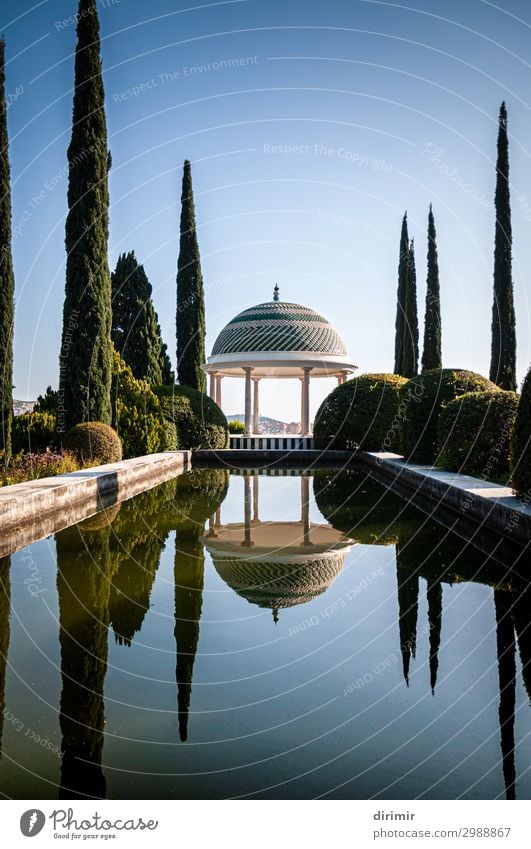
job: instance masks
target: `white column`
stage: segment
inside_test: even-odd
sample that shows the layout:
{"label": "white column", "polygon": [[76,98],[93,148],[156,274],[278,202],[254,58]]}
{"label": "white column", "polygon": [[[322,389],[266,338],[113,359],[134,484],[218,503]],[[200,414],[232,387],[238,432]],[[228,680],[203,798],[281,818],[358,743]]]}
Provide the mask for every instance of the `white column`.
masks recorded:
{"label": "white column", "polygon": [[253,378],[254,389],[253,396],[253,430],[254,434],[258,434],[259,432],[259,378]]}
{"label": "white column", "polygon": [[244,539],[241,544],[245,547],[251,547],[255,544],[252,540],[251,521],[251,476],[245,474],[244,479],[244,530],[245,534]]}
{"label": "white column", "polygon": [[216,385],[216,378],[215,374],[211,371],[209,378],[210,376],[210,389],[209,394],[211,399],[215,401]]}
{"label": "white column", "polygon": [[217,374],[216,379],[216,388],[215,386],[216,391],[215,400],[218,406],[221,407],[221,384],[222,376]]}
{"label": "white column", "polygon": [[301,520],[303,527],[303,541],[305,546],[311,544],[310,533],[311,526],[310,519],[310,484],[311,478],[308,476],[301,476]]}
{"label": "white column", "polygon": [[253,477],[253,523],[259,524],[259,475],[256,473]]}
{"label": "white column", "polygon": [[252,405],[251,396],[251,377],[252,367],[244,367],[245,379],[245,435],[251,435],[252,431],[251,409]]}
{"label": "white column", "polygon": [[301,435],[308,436],[310,421],[309,405],[310,397],[309,399],[310,377],[311,367],[305,367],[303,370],[302,384],[301,411]]}

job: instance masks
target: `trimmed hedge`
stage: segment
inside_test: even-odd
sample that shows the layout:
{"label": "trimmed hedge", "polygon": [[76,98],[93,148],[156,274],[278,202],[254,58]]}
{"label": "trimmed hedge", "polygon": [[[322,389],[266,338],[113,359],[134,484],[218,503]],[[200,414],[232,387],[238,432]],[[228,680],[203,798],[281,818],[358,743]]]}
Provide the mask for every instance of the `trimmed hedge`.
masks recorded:
{"label": "trimmed hedge", "polygon": [[519,402],[512,435],[512,483],[517,494],[527,499],[531,499],[531,368],[527,374],[523,384],[521,396]]}
{"label": "trimmed hedge", "polygon": [[478,391],[498,392],[498,387],[488,379],[474,372],[450,369],[433,369],[416,376],[401,387],[399,394],[399,402],[401,421],[401,449],[405,457],[412,462],[424,464],[433,464],[437,457],[437,429],[439,417],[444,406],[454,399],[466,393]]}
{"label": "trimmed hedge", "polygon": [[245,434],[245,424],[241,421],[236,419],[232,421],[228,422],[228,425],[230,434]]}
{"label": "trimmed hedge", "polygon": [[314,425],[314,438],[316,449],[338,449],[349,450],[359,447],[365,450],[396,450],[399,444],[399,421],[398,412],[400,387],[407,383],[406,378],[392,374],[365,374],[357,377],[337,387],[322,403],[317,413]]}
{"label": "trimmed hedge", "polygon": [[165,418],[159,400],[145,380],[135,378],[131,368],[125,362],[118,353],[114,351],[113,362],[112,389],[112,423],[122,442],[124,458],[138,457],[164,450],[174,450],[176,438]]}
{"label": "trimmed hedge", "polygon": [[39,453],[48,451],[57,447],[58,439],[55,431],[56,425],[56,416],[48,412],[32,412],[13,417],[12,428],[12,450],[14,454],[24,451]]}
{"label": "trimmed hedge", "polygon": [[65,448],[75,454],[78,459],[82,464],[95,461],[100,464],[117,462],[122,459],[122,447],[120,439],[115,431],[108,425],[101,422],[88,422],[76,424],[66,435],[63,444]]}
{"label": "trimmed hedge", "polygon": [[438,421],[438,452],[437,465],[456,471],[490,480],[507,482],[509,475],[509,463],[511,436],[518,404],[518,395],[513,392],[499,390],[487,392],[483,391],[466,393],[450,402],[444,407]]}
{"label": "trimmed hedge", "polygon": [[227,420],[219,407],[210,397],[199,391],[185,386],[176,385],[158,387],[154,390],[159,399],[162,411],[166,420],[174,425],[176,430],[176,448],[183,450],[190,449],[222,449],[228,447],[229,435]]}

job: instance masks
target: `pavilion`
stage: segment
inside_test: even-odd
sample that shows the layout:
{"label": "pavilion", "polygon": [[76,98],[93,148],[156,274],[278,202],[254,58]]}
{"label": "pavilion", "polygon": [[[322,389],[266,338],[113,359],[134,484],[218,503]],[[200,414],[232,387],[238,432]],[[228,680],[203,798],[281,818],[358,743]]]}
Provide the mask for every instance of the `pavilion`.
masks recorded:
{"label": "pavilion", "polygon": [[225,524],[221,520],[221,506],[210,520],[208,532],[201,537],[201,541],[211,556],[215,569],[224,582],[249,603],[271,610],[276,624],[281,609],[307,603],[326,591],[342,570],[347,555],[356,542],[328,524],[310,522],[310,476],[301,476],[301,502],[300,519],[289,519],[282,521],[261,521],[259,514],[259,475],[244,474],[243,487],[244,522]]}
{"label": "pavilion", "polygon": [[336,377],[339,385],[357,368],[349,359],[345,345],[335,328],[322,316],[308,307],[279,300],[279,286],[275,286],[273,300],[247,309],[235,316],[224,328],[215,341],[211,355],[202,367],[210,377],[210,395],[221,408],[222,404],[221,381],[225,378],[245,378],[245,447],[260,447],[254,438],[260,434],[259,385],[261,380],[268,378],[280,379],[297,378],[301,380],[301,437],[308,443],[310,436],[310,378]]}

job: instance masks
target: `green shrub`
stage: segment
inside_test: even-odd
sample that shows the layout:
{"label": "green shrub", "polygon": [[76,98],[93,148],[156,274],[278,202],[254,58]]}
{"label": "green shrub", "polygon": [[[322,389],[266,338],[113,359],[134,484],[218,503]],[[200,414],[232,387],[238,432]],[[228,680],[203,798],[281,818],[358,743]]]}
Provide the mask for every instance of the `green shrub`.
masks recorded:
{"label": "green shrub", "polygon": [[438,452],[437,465],[466,474],[478,476],[486,480],[507,482],[509,473],[510,440],[518,403],[517,393],[499,390],[492,392],[479,391],[467,393],[449,402],[442,410],[438,423]]}
{"label": "green shrub", "polygon": [[124,361],[117,352],[114,351],[112,385],[112,423],[122,442],[124,458],[129,458],[141,456],[166,450],[168,440],[172,441],[172,434],[168,432],[159,400],[145,380],[135,378],[131,369]]}
{"label": "green shrub", "polygon": [[410,380],[400,388],[399,403],[401,426],[401,449],[405,457],[412,462],[424,464],[433,464],[437,456],[437,425],[442,408],[452,400],[468,392],[483,391],[498,391],[496,385],[480,375],[470,371],[447,369],[435,369],[426,371]]}
{"label": "green shrub", "polygon": [[119,461],[122,457],[122,446],[119,436],[109,425],[99,422],[88,422],[75,425],[65,436],[63,444],[65,449],[72,452],[78,459],[81,464],[95,461],[100,464],[105,464]]}
{"label": "green shrub", "polygon": [[316,449],[352,449],[359,447],[365,450],[384,450],[391,451],[397,449],[399,444],[398,390],[407,382],[405,378],[392,374],[365,374],[355,378],[337,387],[324,401],[318,410],[314,425],[314,437]]}
{"label": "green shrub", "polygon": [[12,447],[14,455],[22,451],[38,453],[53,449],[57,446],[58,440],[55,430],[56,426],[56,417],[48,412],[32,412],[13,417],[12,427]]}
{"label": "green shrub", "polygon": [[531,368],[527,374],[523,384],[521,396],[519,402],[512,435],[511,459],[512,471],[512,483],[517,494],[531,500]]}
{"label": "green shrub", "polygon": [[188,387],[175,385],[158,387],[155,391],[159,399],[166,420],[173,423],[177,430],[177,449],[222,449],[228,446],[229,433],[227,421],[220,408],[211,398],[195,389]]}
{"label": "green shrub", "polygon": [[238,420],[228,421],[229,434],[245,434],[245,425],[242,421]]}

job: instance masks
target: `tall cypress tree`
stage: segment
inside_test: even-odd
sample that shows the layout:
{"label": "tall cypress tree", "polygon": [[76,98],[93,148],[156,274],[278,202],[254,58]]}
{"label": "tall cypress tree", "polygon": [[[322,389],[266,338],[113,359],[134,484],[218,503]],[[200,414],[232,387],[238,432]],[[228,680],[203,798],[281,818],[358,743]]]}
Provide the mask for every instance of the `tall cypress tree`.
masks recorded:
{"label": "tall cypress tree", "polygon": [[409,255],[409,241],[407,221],[407,210],[403,216],[400,243],[398,274],[397,307],[395,326],[395,353],[394,374],[403,375],[403,352],[404,330],[405,308],[405,297],[406,293]]}
{"label": "tall cypress tree", "polygon": [[182,186],[180,233],[180,250],[178,262],[177,285],[177,308],[176,319],[177,341],[177,372],[179,383],[206,393],[206,376],[200,367],[205,361],[205,316],[203,283],[196,229],[191,170],[190,162],[185,159]]}
{"label": "tall cypress tree", "polygon": [[11,456],[11,433],[13,409],[12,402],[13,366],[14,281],[14,277],[11,246],[11,216],[10,173],[7,124],[7,108],[5,94],[5,42],[1,38],[0,43],[0,428],[0,452],[3,448],[4,463],[8,463]]}
{"label": "tall cypress tree", "polygon": [[418,345],[419,337],[417,307],[417,297],[416,274],[414,244],[413,239],[410,244],[406,273],[406,284],[404,300],[403,350],[401,375],[410,378],[416,375],[418,370]]}
{"label": "tall cypress tree", "polygon": [[511,391],[516,391],[516,336],[512,273],[512,233],[510,203],[507,116],[505,101],[500,106],[497,148],[497,175],[495,195],[495,210],[496,214],[494,262],[494,290],[492,320],[492,335],[490,379],[503,389]]}
{"label": "tall cypress tree", "polygon": [[435,223],[431,204],[430,203],[428,222],[427,285],[424,330],[424,336],[422,362],[422,371],[438,368],[442,368],[441,337],[441,317],[439,273]]}
{"label": "tall cypress tree", "polygon": [[115,271],[112,275],[112,338],[115,348],[130,367],[136,378],[145,380],[152,385],[159,385],[166,382],[167,372],[167,355],[161,338],[160,327],[152,299],[152,288],[144,269],[137,261],[134,252],[119,255]]}
{"label": "tall cypress tree", "polygon": [[107,257],[108,237],[108,172],[111,160],[108,151],[100,52],[99,26],[96,0],[80,0],[78,14],[72,137],[68,150],[69,184],[65,242],[67,253],[66,280],[60,365],[58,430],[62,431],[81,421],[96,420],[111,423],[111,403],[110,398],[112,351],[111,332],[111,283]]}

